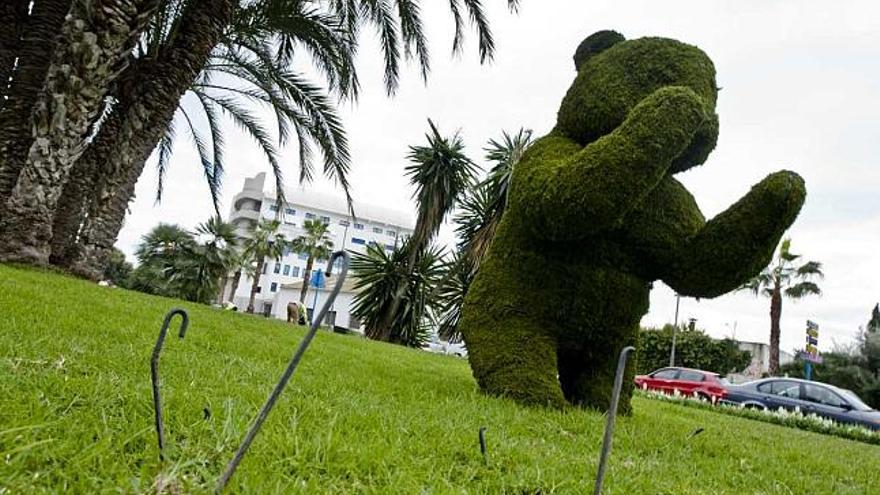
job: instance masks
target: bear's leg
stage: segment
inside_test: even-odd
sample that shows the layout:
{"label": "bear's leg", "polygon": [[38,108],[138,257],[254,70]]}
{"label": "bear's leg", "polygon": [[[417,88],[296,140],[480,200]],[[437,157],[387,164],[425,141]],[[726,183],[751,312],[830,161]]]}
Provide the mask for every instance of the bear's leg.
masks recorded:
{"label": "bear's leg", "polygon": [[[565,398],[573,404],[607,411],[609,406],[620,352],[626,345],[635,345],[639,330],[637,325],[626,329],[607,329],[602,342],[586,342],[583,348],[560,348],[558,352],[559,368],[559,377]],[[635,364],[633,355],[631,354],[624,374],[622,390],[618,406],[618,413],[628,415],[631,411],[630,399],[632,394]]]}
{"label": "bear's leg", "polygon": [[499,319],[480,318],[482,324],[469,324],[464,326],[467,330],[464,336],[473,373],[482,391],[492,395],[508,397],[522,403],[562,407],[566,405],[557,377],[556,340],[545,333],[546,329],[543,325],[534,324],[521,315],[508,315]]}

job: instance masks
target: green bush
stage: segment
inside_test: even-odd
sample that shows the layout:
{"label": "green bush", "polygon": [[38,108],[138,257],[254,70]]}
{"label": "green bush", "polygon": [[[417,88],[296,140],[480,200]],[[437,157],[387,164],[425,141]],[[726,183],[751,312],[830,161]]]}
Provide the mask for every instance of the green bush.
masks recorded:
{"label": "green bush", "polygon": [[[676,335],[676,350],[675,365],[715,372],[722,375],[747,368],[751,360],[751,354],[747,351],[740,350],[734,341],[728,339],[716,340],[697,329],[679,328]],[[660,329],[644,329],[640,335],[637,351],[637,372],[643,374],[669,365],[673,325],[667,325]]]}

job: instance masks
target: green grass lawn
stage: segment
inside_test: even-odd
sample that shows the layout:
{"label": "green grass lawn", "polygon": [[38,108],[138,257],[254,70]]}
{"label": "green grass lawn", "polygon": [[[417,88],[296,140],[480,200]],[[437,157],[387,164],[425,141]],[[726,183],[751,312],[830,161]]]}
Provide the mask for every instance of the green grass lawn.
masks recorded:
{"label": "green grass lawn", "polygon": [[[145,493],[164,485],[170,494],[210,491],[305,332],[282,323],[97,285],[50,273],[0,266],[0,494],[43,492],[92,493]],[[465,360],[323,332],[319,334],[230,484],[231,493],[591,493],[604,422],[601,413],[578,410],[558,411],[524,407],[478,393]],[[636,397],[633,416],[619,420],[605,493],[628,494],[734,493],[738,494],[877,493],[880,488],[880,447]],[[187,308],[192,321],[185,341],[179,341],[172,327],[161,360],[168,446],[166,463],[159,462],[152,421],[149,357],[164,314],[175,305]],[[491,463],[486,467],[478,449],[477,431],[486,425]]]}

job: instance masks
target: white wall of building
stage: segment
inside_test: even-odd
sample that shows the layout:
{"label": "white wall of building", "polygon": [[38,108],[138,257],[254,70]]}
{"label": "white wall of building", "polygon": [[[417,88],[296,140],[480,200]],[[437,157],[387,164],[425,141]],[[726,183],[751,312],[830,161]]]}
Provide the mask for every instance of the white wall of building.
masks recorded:
{"label": "white wall of building", "polygon": [[[281,231],[288,241],[305,234],[302,225],[306,219],[321,219],[329,226],[329,237],[336,251],[342,249],[363,253],[369,244],[374,243],[389,250],[413,232],[414,222],[413,215],[375,205],[354,203],[356,217],[352,218],[344,197],[297,189],[285,191],[286,204],[281,208],[277,208],[275,195],[265,191],[266,173],[261,173],[246,180],[243,189],[233,199],[229,221],[237,226],[239,235],[247,236],[250,229],[261,219],[278,219],[282,221]],[[282,289],[283,284],[292,284],[302,279],[306,264],[306,257],[288,250],[280,260],[266,259],[259,284],[260,290],[255,299],[255,312],[262,313],[271,306],[270,313],[274,317],[286,319],[286,303],[299,298],[299,289]],[[354,293],[340,293],[335,304],[337,313],[336,323],[348,327],[350,306]],[[231,301],[243,311],[247,306],[253,280],[243,275],[238,288]],[[326,270],[328,263],[315,261],[314,269]],[[311,290],[305,306],[311,308],[314,294]]]}

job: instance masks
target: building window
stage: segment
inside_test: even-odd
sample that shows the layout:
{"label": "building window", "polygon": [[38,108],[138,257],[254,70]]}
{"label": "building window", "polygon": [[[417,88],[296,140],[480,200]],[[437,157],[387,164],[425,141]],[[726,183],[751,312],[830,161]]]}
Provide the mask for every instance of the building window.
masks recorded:
{"label": "building window", "polygon": [[393,237],[397,235],[396,231],[392,230],[387,230],[386,233],[386,235],[391,236]]}
{"label": "building window", "polygon": [[373,233],[381,234],[383,231],[383,229],[379,227],[373,227],[372,232],[373,230]]}
{"label": "building window", "polygon": [[395,247],[394,245],[385,245],[385,249],[388,251],[394,251]]}
{"label": "building window", "polygon": [[313,213],[306,213],[305,216],[306,219],[315,219],[316,217],[317,216]]}
{"label": "building window", "polygon": [[257,293],[261,293],[262,289],[262,287],[260,286],[258,286],[256,292]]}
{"label": "building window", "polygon": [[365,245],[366,243],[367,242],[363,239],[359,238],[354,238],[354,236],[351,240],[352,244],[361,245]]}
{"label": "building window", "polygon": [[298,259],[303,260],[307,260],[308,258],[308,254],[306,253],[299,253],[298,255]]}
{"label": "building window", "polygon": [[294,277],[299,277],[300,275],[300,267],[296,266],[293,266],[292,269],[291,276]]}
{"label": "building window", "polygon": [[270,292],[276,292],[278,287],[278,286],[277,282],[272,282],[270,286]]}
{"label": "building window", "polygon": [[286,208],[285,210],[285,214],[288,215],[294,216],[296,214],[296,210],[292,208]]}
{"label": "building window", "polygon": [[275,263],[273,273],[275,274],[279,274],[281,269],[281,264],[279,263]]}
{"label": "building window", "polygon": [[329,224],[331,221],[330,217],[328,216],[321,216],[320,219],[324,224]]}
{"label": "building window", "polygon": [[290,273],[290,265],[285,264],[283,270],[283,275],[288,276]]}
{"label": "building window", "polygon": [[284,221],[285,226],[286,225],[288,225],[294,227],[296,226],[296,223],[293,221],[286,219]]}
{"label": "building window", "polygon": [[269,211],[274,212],[278,212],[279,208],[277,204],[273,204],[269,206]]}
{"label": "building window", "polygon": [[264,263],[262,269],[262,274],[266,274],[267,272],[268,267],[268,263]]}
{"label": "building window", "polygon": [[364,224],[360,223],[355,223],[354,225],[354,229],[357,230],[363,230],[364,228]]}
{"label": "building window", "polygon": [[346,227],[347,227],[350,225],[350,221],[348,220],[340,220],[339,223],[339,225]]}

